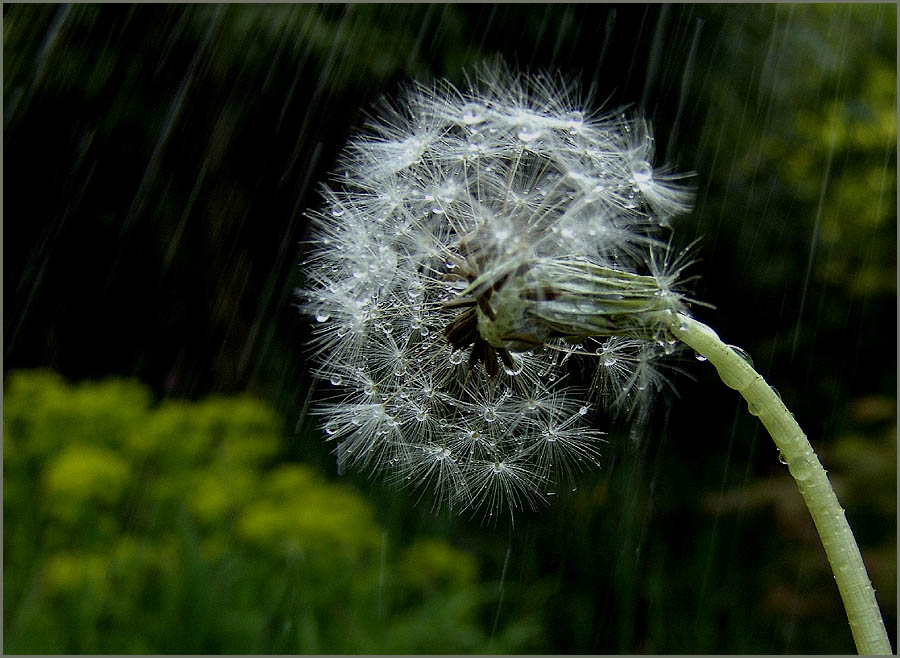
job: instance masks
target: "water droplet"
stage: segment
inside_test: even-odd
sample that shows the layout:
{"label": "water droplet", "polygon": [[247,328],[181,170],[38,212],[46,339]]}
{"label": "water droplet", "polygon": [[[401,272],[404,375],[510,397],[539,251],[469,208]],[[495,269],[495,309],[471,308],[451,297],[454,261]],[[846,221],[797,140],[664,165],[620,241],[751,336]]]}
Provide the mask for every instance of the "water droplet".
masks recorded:
{"label": "water droplet", "polygon": [[469,151],[474,153],[479,151],[483,149],[485,143],[484,136],[477,132],[467,135],[467,142]]}
{"label": "water droplet", "polygon": [[334,206],[331,210],[331,215],[334,217],[340,217],[345,213],[344,209],[338,206]]}
{"label": "water droplet", "polygon": [[587,414],[588,412],[588,407],[586,406],[581,406],[578,412],[582,416]]}
{"label": "water droplet", "polygon": [[527,124],[522,124],[519,128],[517,135],[520,141],[527,143],[532,142],[540,136],[541,132],[539,128],[533,125]]}
{"label": "water droplet", "polygon": [[699,352],[695,352],[695,356],[696,360],[703,362],[707,361],[707,357]]}
{"label": "water droplet", "polygon": [[513,362],[512,368],[504,365],[504,370],[506,374],[511,376],[515,376],[521,373],[524,367],[524,360],[511,357]]}
{"label": "water droplet", "polygon": [[483,413],[483,417],[486,422],[493,422],[497,417],[496,411],[493,406],[489,406],[484,409]]}
{"label": "water droplet", "polygon": [[484,108],[477,103],[465,103],[462,109],[462,120],[467,125],[472,125],[480,123],[485,120],[485,115]]}
{"label": "water droplet", "polygon": [[761,411],[758,406],[753,404],[753,403],[748,402],[748,410],[751,415],[755,416],[759,416],[761,412]]}
{"label": "water droplet", "polygon": [[337,423],[334,421],[329,421],[325,426],[325,431],[328,435],[332,435],[336,434],[339,428]]}
{"label": "water droplet", "polygon": [[324,323],[330,319],[330,314],[324,311],[318,311],[315,316],[316,321],[320,323]]}
{"label": "water droplet", "polygon": [[566,114],[565,119],[570,134],[577,134],[583,123],[584,117],[582,112],[578,111],[573,111]]}
{"label": "water droplet", "polygon": [[330,376],[330,383],[335,386],[339,386],[341,385],[343,381],[341,375],[337,374]]}
{"label": "water droplet", "polygon": [[464,358],[463,350],[459,350],[452,352],[449,358],[450,363],[456,365],[461,364]]}
{"label": "water droplet", "polygon": [[746,351],[739,347],[732,345],[727,345],[732,350],[752,367],[754,367],[754,363],[751,357]]}
{"label": "water droplet", "polygon": [[788,465],[788,461],[783,455],[781,451],[779,449],[778,454],[778,459],[780,463],[784,465]]}
{"label": "water droplet", "polygon": [[641,185],[645,184],[651,181],[652,177],[652,167],[648,162],[641,160],[634,164],[632,171],[632,175],[636,184]]}

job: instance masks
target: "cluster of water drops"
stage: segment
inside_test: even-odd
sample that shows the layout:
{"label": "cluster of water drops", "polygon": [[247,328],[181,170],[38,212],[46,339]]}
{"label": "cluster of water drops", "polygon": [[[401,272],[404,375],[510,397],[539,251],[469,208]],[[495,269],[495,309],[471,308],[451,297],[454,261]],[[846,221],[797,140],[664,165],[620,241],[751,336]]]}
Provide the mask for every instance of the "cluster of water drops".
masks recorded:
{"label": "cluster of water drops", "polygon": [[[611,335],[565,339],[538,332],[529,313],[500,309],[507,279],[544,263],[575,262],[630,271],[649,268],[654,229],[686,209],[691,198],[673,179],[652,170],[653,141],[645,122],[616,113],[591,118],[558,79],[513,74],[500,64],[482,68],[465,93],[446,83],[411,88],[398,105],[381,107],[379,118],[346,147],[333,182],[323,189],[325,207],[312,215],[314,248],[303,265],[309,282],[300,293],[313,320],[317,373],[327,392],[318,408],[327,437],[335,441],[339,465],[381,471],[401,485],[432,490],[436,504],[487,512],[531,506],[570,482],[575,471],[598,460],[603,433],[590,426],[592,402],[600,399],[622,407],[662,386],[655,360],[672,350],[665,336]],[[485,335],[483,319],[504,312],[511,314],[519,333],[502,343]],[[572,360],[591,359],[597,373],[593,384],[575,385],[567,374]],[[543,288],[552,297],[553,280]]]}

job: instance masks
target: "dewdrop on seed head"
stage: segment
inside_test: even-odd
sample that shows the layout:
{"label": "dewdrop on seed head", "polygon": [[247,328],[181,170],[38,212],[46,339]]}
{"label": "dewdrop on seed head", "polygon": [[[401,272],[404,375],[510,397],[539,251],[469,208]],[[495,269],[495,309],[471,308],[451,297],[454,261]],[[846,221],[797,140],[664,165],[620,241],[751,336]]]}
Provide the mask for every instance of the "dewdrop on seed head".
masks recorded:
{"label": "dewdrop on seed head", "polygon": [[[652,169],[654,142],[645,121],[622,114],[593,115],[572,96],[570,86],[547,77],[512,74],[502,64],[481,68],[465,92],[446,82],[415,86],[345,147],[333,186],[323,188],[324,209],[312,214],[314,248],[303,266],[310,283],[300,293],[313,322],[316,375],[329,383],[326,400],[318,407],[328,439],[339,442],[342,464],[381,472],[402,486],[432,488],[437,506],[494,512],[534,506],[581,469],[597,462],[603,433],[591,427],[589,408],[597,399],[613,410],[637,410],[666,382],[657,365],[675,345],[658,317],[661,311],[685,311],[685,301],[675,288],[680,269],[656,234],[670,217],[688,211],[691,197],[674,176]],[[577,385],[571,372],[594,371],[593,382]]]}

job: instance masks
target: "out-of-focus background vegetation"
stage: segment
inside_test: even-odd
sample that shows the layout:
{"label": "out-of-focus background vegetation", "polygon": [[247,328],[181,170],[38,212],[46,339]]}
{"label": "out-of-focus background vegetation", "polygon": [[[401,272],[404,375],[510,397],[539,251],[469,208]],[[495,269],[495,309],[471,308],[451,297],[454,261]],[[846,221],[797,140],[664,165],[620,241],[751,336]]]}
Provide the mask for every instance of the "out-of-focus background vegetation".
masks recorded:
{"label": "out-of-focus background vegetation", "polygon": [[764,430],[709,366],[687,357],[673,377],[679,395],[659,401],[652,421],[633,439],[627,426],[610,420],[603,466],[540,512],[519,514],[514,528],[431,512],[428,505],[359,474],[339,476],[321,432],[306,412],[316,393],[307,370],[307,326],[293,305],[306,226],[303,209],[317,206],[316,187],[372,102],[413,78],[463,80],[464,70],[497,53],[519,69],[559,69],[579,79],[597,108],[633,103],[655,124],[659,162],[696,172],[697,208],[674,227],[678,245],[700,238],[692,294],[716,307],[695,314],[748,352],[794,413],[820,453],[856,532],[896,647],[896,209],[896,5],[9,5],[3,5],[4,162],[3,650],[10,653],[528,652],[845,653],[854,650],[840,600],[806,509]]}

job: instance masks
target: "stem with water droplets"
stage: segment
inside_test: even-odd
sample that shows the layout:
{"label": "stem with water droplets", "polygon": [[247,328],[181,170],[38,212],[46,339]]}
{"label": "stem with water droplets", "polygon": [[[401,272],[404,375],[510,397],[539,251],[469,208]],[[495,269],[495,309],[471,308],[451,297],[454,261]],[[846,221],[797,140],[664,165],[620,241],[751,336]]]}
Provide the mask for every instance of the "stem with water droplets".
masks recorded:
{"label": "stem with water droplets", "polygon": [[858,653],[876,655],[891,654],[892,650],[870,580],[852,531],[825,471],[805,435],[778,395],[744,358],[720,340],[716,333],[704,324],[677,312],[664,311],[653,315],[665,324],[676,338],[691,347],[715,366],[723,382],[740,393],[746,400],[752,414],[758,416],[772,437],[789,469],[810,512],[823,545],[845,607]]}

